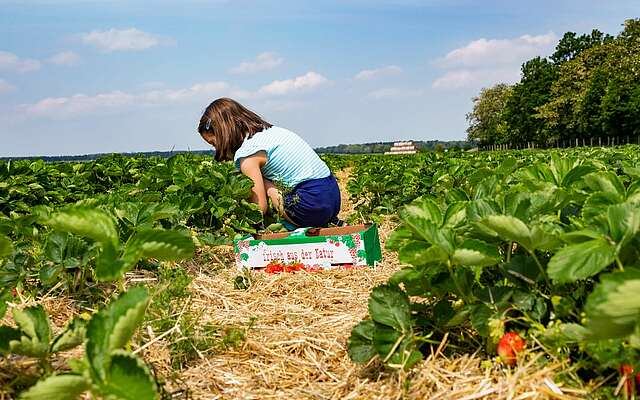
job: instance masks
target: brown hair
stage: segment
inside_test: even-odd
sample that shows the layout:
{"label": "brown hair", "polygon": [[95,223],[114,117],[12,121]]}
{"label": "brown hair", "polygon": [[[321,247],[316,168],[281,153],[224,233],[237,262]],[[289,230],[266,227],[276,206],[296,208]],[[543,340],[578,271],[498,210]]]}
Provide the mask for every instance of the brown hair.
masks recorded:
{"label": "brown hair", "polygon": [[[265,121],[259,116],[232,99],[226,98],[219,98],[211,103],[205,110],[201,118],[197,129],[201,136],[215,147],[216,151],[216,160],[221,161],[225,161],[232,160],[235,153],[246,137],[250,138],[256,133],[272,127],[272,124]],[[209,140],[204,136],[208,136]]]}

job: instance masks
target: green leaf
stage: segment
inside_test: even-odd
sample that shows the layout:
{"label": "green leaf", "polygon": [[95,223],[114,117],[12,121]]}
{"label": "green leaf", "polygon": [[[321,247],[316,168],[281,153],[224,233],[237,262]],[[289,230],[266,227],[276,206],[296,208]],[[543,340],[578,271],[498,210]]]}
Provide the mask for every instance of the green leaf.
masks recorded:
{"label": "green leaf", "polygon": [[54,375],[40,381],[35,385],[19,396],[20,400],[74,400],[80,397],[80,395],[90,389],[91,385],[85,377],[78,375]]}
{"label": "green leaf", "polygon": [[181,260],[193,257],[195,249],[193,240],[189,237],[180,232],[167,230],[153,229],[148,229],[138,233],[128,242],[123,258],[126,260],[135,260],[133,263],[137,262],[140,258],[154,258],[163,261]]}
{"label": "green leaf", "polygon": [[498,214],[500,208],[498,204],[494,201],[490,199],[478,199],[469,203],[467,207],[467,217],[472,221],[478,221],[490,216]]}
{"label": "green leaf", "polygon": [[530,228],[532,248],[545,251],[553,252],[563,244],[558,237],[563,233],[560,227],[552,223],[536,223]]}
{"label": "green leaf", "polygon": [[410,241],[398,250],[398,257],[400,262],[416,266],[420,266],[445,260],[447,259],[447,255],[441,248],[422,241]]}
{"label": "green leaf", "polygon": [[141,359],[131,354],[121,351],[115,351],[111,358],[107,380],[104,384],[100,385],[100,389],[105,396],[112,396],[121,400],[154,400],[159,398],[155,382],[149,370]]}
{"label": "green leaf", "polygon": [[590,188],[595,191],[599,191],[614,195],[621,199],[624,198],[626,192],[624,186],[616,174],[612,172],[596,172],[587,175],[583,178]]}
{"label": "green leaf", "polygon": [[604,339],[621,338],[633,334],[636,325],[640,320],[640,281],[640,270],[627,270],[626,271],[613,273],[604,275],[599,283],[587,299],[585,310],[587,317],[587,326],[593,339]]}
{"label": "green leaf", "polygon": [[456,312],[454,316],[446,323],[445,327],[455,327],[461,325],[465,323],[469,320],[471,311],[469,307],[464,307]]}
{"label": "green leaf", "polygon": [[581,180],[586,175],[597,170],[595,167],[588,165],[580,165],[575,167],[570,171],[566,174],[562,180],[561,185],[563,187],[569,187]]}
{"label": "green leaf", "polygon": [[4,318],[5,315],[8,307],[8,302],[13,299],[12,290],[10,287],[5,287],[4,289],[0,289],[0,319]]}
{"label": "green leaf", "polygon": [[114,246],[110,243],[104,245],[103,249],[96,261],[96,266],[95,271],[97,280],[102,281],[111,281],[120,279],[125,272],[134,266],[136,261],[132,263],[125,262],[125,260],[118,258],[118,252]]}
{"label": "green leaf", "polygon": [[567,283],[590,277],[598,273],[607,267],[615,260],[616,250],[614,246],[604,239],[594,239],[577,244],[569,245],[558,251],[550,260],[548,266],[548,273],[550,278],[557,283]]}
{"label": "green leaf", "polygon": [[483,225],[495,232],[498,236],[504,240],[517,242],[530,251],[534,251],[531,235],[531,232],[524,222],[517,218],[511,216],[501,215],[487,216],[482,222]]}
{"label": "green leaf", "polygon": [[453,254],[452,261],[454,264],[468,266],[479,266],[481,267],[495,265],[500,261],[500,256],[497,249],[480,240],[470,239],[466,239],[463,243]]}
{"label": "green leaf", "polygon": [[442,225],[443,221],[443,216],[439,207],[432,199],[426,198],[419,198],[410,204],[404,207],[402,211],[406,216],[409,216],[414,218],[427,220],[438,226]]}
{"label": "green leaf", "polygon": [[90,321],[87,328],[87,336],[86,353],[95,379],[99,381],[106,379],[106,372],[110,357],[110,353],[114,350],[122,347],[129,341],[135,330],[143,320],[148,298],[146,290],[140,286],[129,290],[113,301],[104,309],[95,314]]}
{"label": "green leaf", "polygon": [[411,242],[416,241],[416,238],[413,231],[409,228],[403,225],[402,225],[392,232],[389,237],[385,243],[385,248],[389,250],[393,250],[398,251],[402,247],[406,245]]}
{"label": "green leaf", "polygon": [[86,322],[76,316],[70,323],[69,322],[63,331],[54,339],[51,345],[51,353],[68,350],[77,346],[84,342],[86,331]]}
{"label": "green leaf", "polygon": [[492,309],[487,306],[483,304],[479,304],[471,308],[470,320],[473,327],[482,337],[488,337],[490,332],[488,323],[490,318],[492,318],[495,313]]}
{"label": "green leaf", "polygon": [[404,333],[410,332],[412,326],[411,321],[409,300],[406,294],[397,287],[386,285],[381,285],[373,289],[370,295],[368,303],[368,307],[371,318],[376,322],[380,324],[386,325]]}
{"label": "green leaf", "polygon": [[583,205],[582,214],[583,219],[588,220],[606,215],[608,207],[622,202],[621,198],[615,194],[600,192],[594,193],[586,199]]}
{"label": "green leaf", "polygon": [[365,363],[372,359],[376,355],[376,351],[373,345],[373,337],[375,330],[375,323],[371,320],[363,320],[352,329],[348,342],[348,353],[351,360],[357,363]]}
{"label": "green leaf", "polygon": [[437,205],[431,199],[420,199],[400,210],[400,216],[405,226],[411,230],[415,236],[414,240],[421,239],[442,248],[448,254],[452,253],[454,249],[454,238],[450,229],[441,228],[443,217]]}
{"label": "green leaf", "polygon": [[445,213],[443,222],[444,226],[455,227],[464,222],[466,218],[466,209],[467,205],[466,202],[456,202],[451,204],[450,204]]}
{"label": "green leaf", "polygon": [[389,326],[376,323],[373,338],[373,345],[382,360],[386,362],[390,367],[397,368],[409,369],[416,363],[422,359],[422,355],[417,349],[412,334],[404,334]]}
{"label": "green leaf", "polygon": [[640,230],[640,210],[637,205],[625,203],[623,204],[609,206],[607,210],[607,217],[611,238],[617,243],[622,246],[629,242]]}
{"label": "green leaf", "polygon": [[10,345],[12,341],[19,341],[22,335],[20,330],[12,327],[6,326],[0,326],[0,354],[6,355],[11,352],[11,347]]}
{"label": "green leaf", "polygon": [[60,273],[64,270],[64,266],[60,265],[43,265],[40,270],[38,276],[42,283],[47,285],[57,283],[57,279]]}
{"label": "green leaf", "polygon": [[600,239],[604,236],[600,233],[588,229],[578,230],[579,231],[568,232],[561,235],[562,240],[570,244],[575,244],[582,243],[589,240],[594,239]]}
{"label": "green leaf", "polygon": [[0,235],[0,259],[3,258],[10,256],[13,252],[13,246],[11,240],[7,237],[3,235]]}
{"label": "green leaf", "polygon": [[114,221],[112,217],[105,213],[96,209],[80,208],[72,208],[67,210],[58,212],[45,219],[44,223],[55,230],[73,233],[81,236],[90,238],[101,243],[110,243],[116,247],[119,240]]}
{"label": "green leaf", "polygon": [[65,250],[66,244],[70,233],[64,232],[53,232],[48,235],[45,245],[44,252],[45,257],[49,260],[57,264],[62,264],[65,257]]}
{"label": "green leaf", "polygon": [[434,264],[426,267],[414,267],[404,268],[396,272],[389,278],[388,283],[396,286],[402,283],[404,290],[411,296],[423,296],[433,288],[431,285],[430,278],[434,275],[441,271],[444,267],[438,264]]}
{"label": "green leaf", "polygon": [[552,340],[563,346],[570,344],[577,344],[582,343],[589,337],[589,330],[579,324],[571,323],[561,323],[548,328],[544,333],[543,338],[546,340]]}
{"label": "green leaf", "polygon": [[47,313],[41,305],[26,307],[23,311],[16,308],[13,309],[13,318],[23,335],[18,343],[14,342],[11,343],[11,351],[20,354],[38,357],[44,357],[48,352],[48,347],[51,336],[51,328],[49,319]]}

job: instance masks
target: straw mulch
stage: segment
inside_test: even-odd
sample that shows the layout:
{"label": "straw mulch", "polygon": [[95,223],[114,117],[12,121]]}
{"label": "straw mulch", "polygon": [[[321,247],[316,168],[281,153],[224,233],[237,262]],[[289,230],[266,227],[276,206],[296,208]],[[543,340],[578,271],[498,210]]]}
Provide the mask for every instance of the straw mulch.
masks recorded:
{"label": "straw mulch", "polygon": [[496,365],[483,369],[481,358],[468,355],[450,358],[437,351],[407,374],[400,375],[387,371],[378,364],[367,366],[353,365],[347,354],[347,341],[351,328],[367,315],[367,300],[371,288],[384,281],[399,267],[388,254],[389,260],[375,270],[359,270],[271,275],[256,272],[253,284],[248,291],[234,289],[232,281],[235,271],[228,270],[213,276],[199,274],[193,284],[194,306],[203,310],[203,321],[223,325],[246,326],[255,321],[247,333],[247,340],[239,347],[203,359],[181,372],[180,377],[195,398],[219,399],[390,399],[399,398],[422,399],[468,399],[581,398],[580,392],[559,388],[553,377],[561,364],[540,369],[533,361],[511,371]]}

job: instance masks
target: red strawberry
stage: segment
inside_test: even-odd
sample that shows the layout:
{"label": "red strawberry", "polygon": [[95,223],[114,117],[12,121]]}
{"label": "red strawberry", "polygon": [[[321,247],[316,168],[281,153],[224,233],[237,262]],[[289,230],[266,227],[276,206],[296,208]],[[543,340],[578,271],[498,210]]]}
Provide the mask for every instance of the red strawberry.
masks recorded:
{"label": "red strawberry", "polygon": [[499,342],[497,346],[497,352],[503,362],[508,365],[515,365],[517,360],[517,355],[522,352],[526,344],[526,342],[518,333],[514,332],[508,332],[503,335]]}
{"label": "red strawberry", "polygon": [[273,260],[266,266],[265,271],[267,273],[271,273],[273,274],[282,272],[284,270],[284,266],[277,260]]}
{"label": "red strawberry", "polygon": [[[620,367],[620,374],[625,377],[624,392],[624,398],[630,398],[632,394],[633,388],[633,376],[634,368],[629,364],[622,364]],[[637,381],[637,375],[636,378]]]}

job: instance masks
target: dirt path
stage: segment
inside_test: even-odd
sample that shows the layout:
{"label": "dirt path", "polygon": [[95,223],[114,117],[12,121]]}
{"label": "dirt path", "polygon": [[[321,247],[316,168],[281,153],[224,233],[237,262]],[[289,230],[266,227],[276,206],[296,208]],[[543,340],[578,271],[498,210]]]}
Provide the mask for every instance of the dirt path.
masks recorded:
{"label": "dirt path", "polygon": [[[391,273],[400,268],[396,263],[387,263],[376,270],[358,270],[272,275],[254,272],[254,283],[248,291],[234,289],[232,279],[237,273],[233,267],[212,276],[199,274],[193,284],[196,305],[206,317],[202,323],[211,322],[222,326],[229,325],[245,326],[254,321],[245,343],[239,348],[208,358],[184,371],[181,375],[197,398],[251,399],[312,398],[358,398],[366,393],[356,389],[361,379],[356,376],[358,368],[351,363],[346,352],[346,341],[353,326],[366,316],[368,295],[372,287],[386,281]],[[345,219],[352,209],[346,189],[347,171],[337,173],[343,200],[343,207],[340,217]]]}

